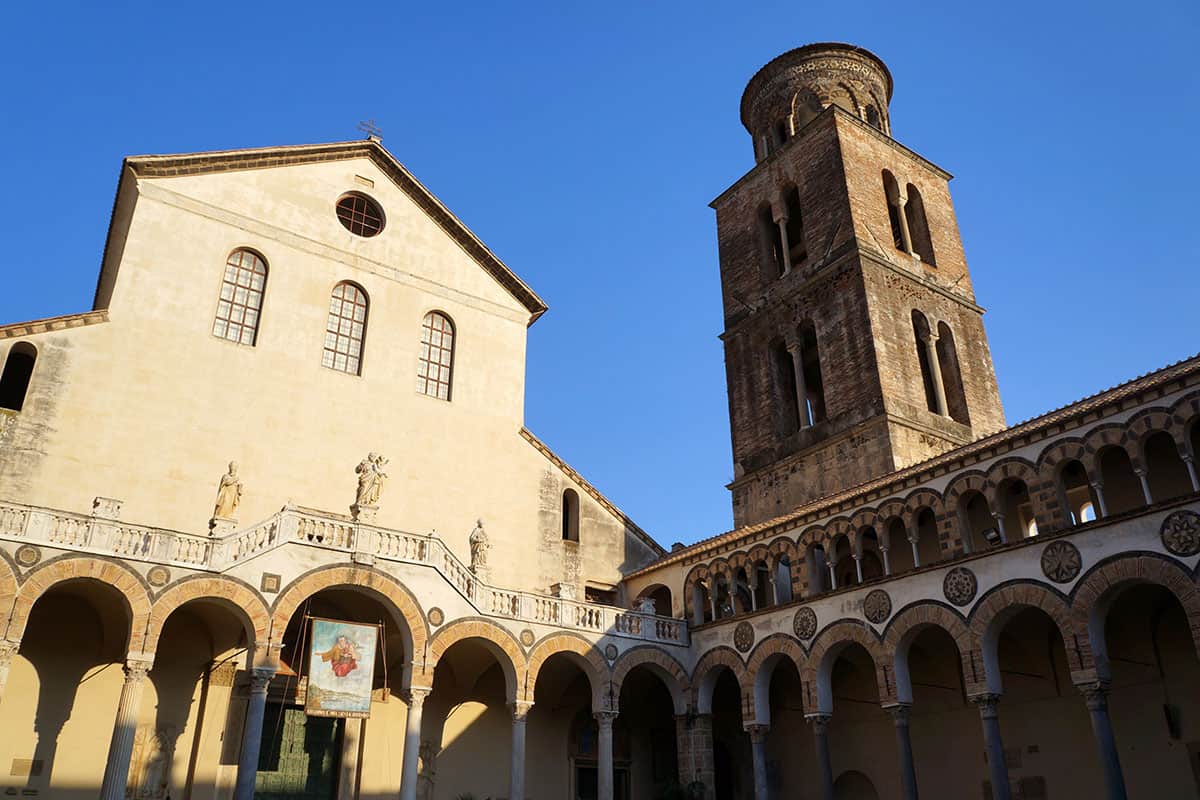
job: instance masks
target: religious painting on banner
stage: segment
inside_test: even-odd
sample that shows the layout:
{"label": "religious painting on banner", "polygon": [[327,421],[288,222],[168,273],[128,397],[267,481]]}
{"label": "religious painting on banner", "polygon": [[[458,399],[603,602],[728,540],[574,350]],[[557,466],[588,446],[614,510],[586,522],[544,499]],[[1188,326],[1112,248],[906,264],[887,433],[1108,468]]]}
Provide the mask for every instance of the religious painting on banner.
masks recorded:
{"label": "religious painting on banner", "polygon": [[378,626],[350,623],[341,621],[312,618],[311,641],[305,711],[309,716],[356,718],[369,718],[378,635]]}

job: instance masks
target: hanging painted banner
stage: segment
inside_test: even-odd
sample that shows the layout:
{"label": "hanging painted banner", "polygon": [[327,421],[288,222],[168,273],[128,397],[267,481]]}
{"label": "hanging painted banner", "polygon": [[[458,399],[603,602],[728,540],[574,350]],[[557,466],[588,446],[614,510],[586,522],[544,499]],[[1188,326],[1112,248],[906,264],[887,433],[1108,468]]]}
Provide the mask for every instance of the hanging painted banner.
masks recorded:
{"label": "hanging painted banner", "polygon": [[311,627],[308,680],[305,709],[306,715],[322,717],[369,718],[378,635],[377,626],[314,618]]}

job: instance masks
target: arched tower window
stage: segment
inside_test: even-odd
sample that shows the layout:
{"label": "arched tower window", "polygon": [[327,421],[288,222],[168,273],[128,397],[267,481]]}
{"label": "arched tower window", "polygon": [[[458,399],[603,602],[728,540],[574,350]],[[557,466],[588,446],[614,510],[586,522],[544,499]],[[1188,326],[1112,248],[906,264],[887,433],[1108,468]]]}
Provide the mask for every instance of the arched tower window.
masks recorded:
{"label": "arched tower window", "polygon": [[953,419],[965,425],[970,425],[970,420],[962,377],[953,334],[946,322],[939,322],[936,349],[946,398],[948,415]]}
{"label": "arched tower window", "polygon": [[11,347],[5,362],[3,371],[0,375],[0,408],[16,411],[22,410],[27,394],[37,356],[37,349],[29,342],[18,342]]}
{"label": "arched tower window", "polygon": [[444,400],[450,400],[451,392],[455,334],[453,324],[449,318],[440,312],[430,312],[424,316],[418,368],[417,392]]}
{"label": "arched tower window", "polygon": [[866,105],[865,111],[867,123],[872,127],[878,130],[882,130],[881,119],[879,112],[873,104]]}
{"label": "arched tower window", "polygon": [[812,322],[803,322],[799,328],[799,337],[803,380],[804,378],[804,394],[808,408],[808,418],[815,424],[826,419],[827,415],[822,372],[816,332]]}
{"label": "arched tower window", "polygon": [[212,331],[215,336],[252,347],[256,342],[258,326],[267,275],[267,264],[258,254],[239,248],[230,254],[226,263],[221,286],[219,300]]}
{"label": "arched tower window", "polygon": [[563,491],[561,515],[562,540],[576,542],[580,541],[579,524],[579,496],[573,489],[569,488]]}
{"label": "arched tower window", "polygon": [[331,295],[322,360],[323,366],[356,375],[361,374],[361,359],[368,314],[368,299],[364,290],[351,282],[341,282],[335,286]]}
{"label": "arched tower window", "polygon": [[787,236],[787,244],[789,251],[789,263],[793,267],[803,262],[807,258],[804,227],[799,190],[793,186],[785,194],[785,205],[788,215],[785,227]]}
{"label": "arched tower window", "polygon": [[902,216],[902,205],[899,200],[900,193],[897,181],[893,174],[887,170],[883,170],[882,177],[885,195],[885,202],[888,212],[891,234],[895,248],[908,253],[908,248],[906,240],[906,233]]}
{"label": "arched tower window", "polygon": [[931,333],[928,321],[924,314],[917,310],[913,310],[912,318],[915,340],[915,346],[928,410],[934,413],[939,413],[935,382],[929,355],[929,346]]}
{"label": "arched tower window", "polygon": [[780,277],[784,274],[785,266],[784,254],[778,225],[774,220],[770,204],[765,204],[760,208],[757,216],[762,249],[766,266],[763,271],[764,280],[771,280]]}
{"label": "arched tower window", "polygon": [[918,189],[911,182],[906,188],[907,202],[904,208],[913,251],[926,264],[932,267],[936,265],[933,248],[922,197]]}
{"label": "arched tower window", "polygon": [[788,436],[795,432],[800,426],[797,403],[798,399],[797,383],[793,357],[782,340],[778,340],[770,346],[770,357],[774,386],[774,398],[777,411],[777,428],[781,436]]}
{"label": "arched tower window", "polygon": [[786,143],[789,137],[788,123],[786,119],[776,121],[774,133],[776,147],[781,146]]}

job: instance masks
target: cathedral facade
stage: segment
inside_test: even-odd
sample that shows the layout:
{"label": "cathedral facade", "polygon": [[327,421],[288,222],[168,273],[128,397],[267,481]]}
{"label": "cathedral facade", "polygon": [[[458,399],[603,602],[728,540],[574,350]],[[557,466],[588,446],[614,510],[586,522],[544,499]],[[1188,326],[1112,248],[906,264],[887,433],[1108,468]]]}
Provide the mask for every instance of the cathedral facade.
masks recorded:
{"label": "cathedral facade", "polygon": [[1178,363],[1015,426],[1007,425],[944,171],[894,138],[889,113],[893,77],[876,55],[846,44],[812,44],[779,56],[753,75],[740,103],[755,165],[715,200],[733,459],[733,531],[667,552],[523,424],[526,332],[547,306],[376,140],[125,159],[91,312],[0,327],[0,773],[3,792],[27,797],[319,800],[513,798],[535,800],[1063,798],[1194,797],[1200,789],[1200,476],[1200,358]]}

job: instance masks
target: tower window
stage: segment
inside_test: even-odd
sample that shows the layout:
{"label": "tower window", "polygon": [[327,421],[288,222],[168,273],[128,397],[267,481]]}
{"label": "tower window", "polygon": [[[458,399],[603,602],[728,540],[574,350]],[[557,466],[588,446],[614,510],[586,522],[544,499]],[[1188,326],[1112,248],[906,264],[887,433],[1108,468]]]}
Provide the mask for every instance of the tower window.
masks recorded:
{"label": "tower window", "polygon": [[21,411],[25,402],[37,356],[37,349],[29,342],[18,342],[10,349],[0,377],[0,408],[16,411]]}
{"label": "tower window", "polygon": [[358,286],[349,282],[341,282],[335,286],[331,296],[322,360],[323,366],[356,375],[361,373],[361,358],[367,320],[368,302],[366,293]]}
{"label": "tower window", "polygon": [[906,244],[900,205],[898,184],[893,174],[887,170],[883,170],[882,176],[892,238],[895,248],[905,252],[909,251]]}
{"label": "tower window", "polygon": [[872,103],[866,106],[866,122],[872,127],[878,130],[882,130],[880,113]]}
{"label": "tower window", "polygon": [[767,267],[764,271],[765,278],[773,279],[780,277],[784,274],[785,262],[780,233],[778,224],[774,221],[770,205],[765,205],[758,211],[758,218],[761,242]]}
{"label": "tower window", "polygon": [[777,411],[777,426],[780,436],[788,436],[795,432],[800,426],[798,411],[798,390],[793,357],[783,341],[776,341],[770,347],[770,357],[774,382],[775,407]]}
{"label": "tower window", "polygon": [[562,540],[576,542],[580,541],[579,530],[579,498],[577,493],[572,489],[567,488],[562,494],[562,510],[561,514]]}
{"label": "tower window", "polygon": [[353,234],[363,237],[372,237],[380,233],[383,228],[384,220],[382,210],[373,200],[359,193],[348,193],[339,198],[336,204],[336,214],[342,225]]}
{"label": "tower window", "polygon": [[823,421],[827,416],[823,384],[823,379],[816,332],[812,322],[804,322],[799,329],[799,335],[806,400],[809,418],[814,424]]}
{"label": "tower window", "polygon": [[451,319],[439,312],[430,312],[424,317],[418,367],[417,388],[419,393],[449,401],[451,392],[455,332]]}
{"label": "tower window", "polygon": [[953,420],[969,426],[970,420],[962,377],[953,334],[948,325],[943,322],[938,322],[938,338],[936,347],[943,383],[945,389],[948,413]]}
{"label": "tower window", "polygon": [[788,126],[786,118],[777,122],[775,126],[775,138],[777,146],[781,146],[786,143],[789,137]]}
{"label": "tower window", "polygon": [[788,216],[786,226],[790,263],[793,267],[806,259],[807,255],[805,242],[803,218],[798,187],[792,187],[785,195],[785,202]]}
{"label": "tower window", "polygon": [[928,320],[920,311],[913,310],[912,317],[916,350],[927,407],[930,412],[939,413],[936,393],[935,380],[929,354],[929,347],[928,343],[931,333]]}
{"label": "tower window", "polygon": [[918,189],[911,182],[907,187],[907,202],[905,206],[905,213],[912,244],[913,252],[919,256],[924,263],[932,267],[936,265],[933,248],[922,197]]}
{"label": "tower window", "polygon": [[230,254],[225,266],[217,309],[213,325],[213,335],[230,341],[252,346],[256,343],[258,325],[267,274],[267,266],[261,257],[251,251],[240,249]]}

